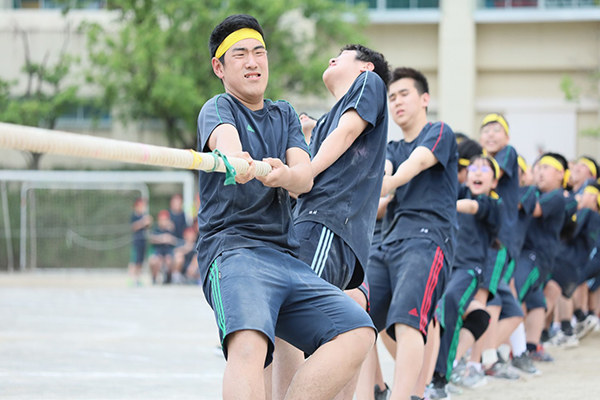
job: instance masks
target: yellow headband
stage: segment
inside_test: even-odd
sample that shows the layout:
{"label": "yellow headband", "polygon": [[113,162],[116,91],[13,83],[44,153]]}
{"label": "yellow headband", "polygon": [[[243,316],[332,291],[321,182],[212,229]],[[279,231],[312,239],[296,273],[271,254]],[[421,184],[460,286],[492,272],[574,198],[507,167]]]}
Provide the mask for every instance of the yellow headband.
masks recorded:
{"label": "yellow headband", "polygon": [[528,168],[528,166],[525,160],[520,156],[518,156],[518,164],[520,168],[521,168],[523,172],[527,172]]}
{"label": "yellow headband", "polygon": [[597,201],[599,209],[600,207],[600,192],[597,187],[591,186],[586,186],[584,189],[584,193],[587,193],[598,196],[597,197]]}
{"label": "yellow headband", "polygon": [[582,157],[577,161],[583,163],[590,171],[592,175],[596,178],[597,176],[597,169],[594,163],[589,159],[585,157]]}
{"label": "yellow headband", "polygon": [[563,171],[564,172],[564,176],[562,184],[563,188],[567,186],[570,175],[570,171],[565,169],[561,162],[559,161],[555,158],[551,156],[545,156],[540,159],[539,163],[540,167],[542,165],[548,165],[554,168],[559,171]]}
{"label": "yellow headband", "polygon": [[499,165],[495,159],[496,158],[494,158],[490,156],[486,156],[486,158],[490,160],[492,163],[494,167],[495,173],[495,179],[499,179],[500,172],[500,168]]}
{"label": "yellow headband", "polygon": [[496,113],[491,113],[493,114],[489,114],[483,119],[481,127],[482,126],[483,127],[490,123],[495,122],[499,123],[504,129],[507,136],[509,136],[509,129],[508,124],[505,119],[501,115]]}
{"label": "yellow headband", "polygon": [[461,166],[466,167],[468,167],[470,163],[470,160],[465,158],[459,158],[458,164]]}
{"label": "yellow headband", "polygon": [[221,58],[225,52],[229,49],[236,43],[242,40],[251,38],[257,40],[262,43],[263,46],[266,46],[262,36],[259,32],[253,29],[249,28],[242,28],[228,35],[219,46],[216,51],[215,56],[217,58]]}

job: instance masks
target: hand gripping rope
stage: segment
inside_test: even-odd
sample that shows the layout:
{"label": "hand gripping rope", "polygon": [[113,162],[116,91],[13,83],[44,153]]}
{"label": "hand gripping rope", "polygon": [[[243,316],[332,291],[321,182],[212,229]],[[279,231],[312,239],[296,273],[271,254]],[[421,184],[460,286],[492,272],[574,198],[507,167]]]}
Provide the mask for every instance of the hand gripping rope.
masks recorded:
{"label": "hand gripping rope", "polygon": [[[244,174],[249,166],[248,162],[240,158],[228,157],[216,150],[212,153],[200,153],[193,150],[184,150],[105,138],[64,132],[4,123],[0,123],[0,147],[39,153],[45,153],[86,158],[90,158],[156,166],[199,170],[207,172],[222,172],[226,174],[225,185],[235,184],[235,175],[239,173]],[[260,161],[254,161],[257,176],[266,176],[271,170],[271,166],[267,163]]]}

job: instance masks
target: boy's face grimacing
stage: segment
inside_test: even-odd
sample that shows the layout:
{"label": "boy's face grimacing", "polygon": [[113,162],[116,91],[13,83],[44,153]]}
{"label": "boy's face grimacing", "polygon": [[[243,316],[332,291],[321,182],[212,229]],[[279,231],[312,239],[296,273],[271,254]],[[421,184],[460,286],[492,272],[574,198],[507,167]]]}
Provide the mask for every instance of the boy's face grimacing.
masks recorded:
{"label": "boy's face grimacing", "polygon": [[480,134],[480,144],[486,151],[492,155],[495,155],[507,145],[509,140],[507,135],[503,127],[500,123],[496,122],[492,122],[482,127]]}
{"label": "boy's face grimacing", "polygon": [[545,192],[557,189],[561,187],[562,182],[564,175],[564,171],[560,171],[550,165],[546,164],[542,164],[538,166],[538,180],[537,185],[539,189],[543,192]]}
{"label": "boy's face grimacing", "polygon": [[213,59],[213,69],[216,75],[222,80],[227,92],[245,101],[252,101],[263,96],[267,86],[269,73],[268,64],[267,51],[263,45],[259,40],[252,38],[248,38],[239,41],[224,53],[224,65],[216,58]]}
{"label": "boy's face grimacing", "polygon": [[493,168],[487,160],[483,159],[476,159],[467,169],[467,180],[466,184],[473,195],[489,195],[492,189],[496,188],[497,181],[494,177],[494,173]]}
{"label": "boy's face grimacing", "polygon": [[388,91],[388,99],[389,111],[395,123],[401,127],[406,126],[411,126],[411,123],[422,110],[427,107],[429,100],[429,93],[419,94],[415,85],[415,81],[411,78],[403,78],[390,84]]}

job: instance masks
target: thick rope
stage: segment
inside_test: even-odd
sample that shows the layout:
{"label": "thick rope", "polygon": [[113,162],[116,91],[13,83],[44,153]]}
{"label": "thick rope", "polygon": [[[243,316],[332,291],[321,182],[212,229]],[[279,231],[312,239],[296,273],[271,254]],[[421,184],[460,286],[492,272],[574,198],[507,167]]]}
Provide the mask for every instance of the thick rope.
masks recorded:
{"label": "thick rope", "polygon": [[[199,153],[193,150],[185,150],[118,140],[17,125],[5,123],[0,123],[0,147],[39,153],[44,153],[86,158],[90,158],[156,166],[200,170],[207,172],[217,171],[227,173],[229,164],[229,177],[232,173],[231,168],[238,174],[244,174],[250,165],[243,159],[230,157],[226,158],[220,154],[206,153]],[[256,176],[266,176],[271,170],[271,165],[261,161],[255,161]]]}

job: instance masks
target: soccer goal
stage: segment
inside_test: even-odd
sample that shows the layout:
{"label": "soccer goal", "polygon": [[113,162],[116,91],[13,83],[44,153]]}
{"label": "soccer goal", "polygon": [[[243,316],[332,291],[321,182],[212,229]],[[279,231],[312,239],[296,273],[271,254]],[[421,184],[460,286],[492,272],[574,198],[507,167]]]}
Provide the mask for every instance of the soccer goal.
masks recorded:
{"label": "soccer goal", "polygon": [[[39,267],[48,268],[114,268],[125,267],[129,259],[131,238],[130,219],[134,200],[139,197],[149,199],[150,212],[168,207],[169,197],[177,192],[183,196],[184,209],[189,225],[194,217],[195,176],[188,171],[10,171],[0,171],[2,190],[4,232],[9,271],[13,269],[13,232],[18,232],[19,267],[22,271]],[[17,218],[11,219],[9,209],[15,209],[14,202],[19,203],[18,228],[13,229],[10,223],[17,224]]]}

